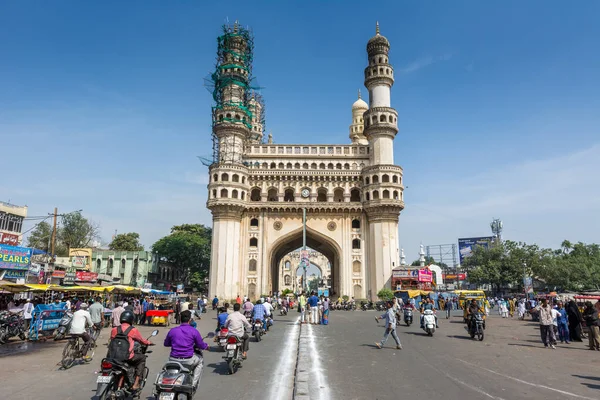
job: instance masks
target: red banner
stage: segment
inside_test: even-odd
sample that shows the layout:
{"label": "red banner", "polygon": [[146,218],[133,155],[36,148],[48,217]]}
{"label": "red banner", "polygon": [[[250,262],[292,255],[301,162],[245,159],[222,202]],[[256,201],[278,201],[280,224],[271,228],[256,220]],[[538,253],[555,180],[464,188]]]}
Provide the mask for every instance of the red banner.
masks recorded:
{"label": "red banner", "polygon": [[433,281],[432,276],[432,271],[428,269],[423,269],[418,271],[418,281],[421,282],[427,282],[429,283]]}
{"label": "red banner", "polygon": [[64,270],[54,270],[52,274],[52,277],[55,278],[64,278],[66,273]]}
{"label": "red banner", "polygon": [[96,281],[98,277],[98,273],[83,271],[77,271],[75,280],[77,281],[90,282]]}
{"label": "red banner", "polygon": [[443,274],[442,277],[445,280],[452,280],[454,281],[458,279],[458,280],[462,281],[466,280],[466,274],[464,273],[461,273],[457,274]]}
{"label": "red banner", "polygon": [[0,232],[0,244],[5,244],[13,246],[18,246],[19,244],[19,236],[17,235],[8,233]]}

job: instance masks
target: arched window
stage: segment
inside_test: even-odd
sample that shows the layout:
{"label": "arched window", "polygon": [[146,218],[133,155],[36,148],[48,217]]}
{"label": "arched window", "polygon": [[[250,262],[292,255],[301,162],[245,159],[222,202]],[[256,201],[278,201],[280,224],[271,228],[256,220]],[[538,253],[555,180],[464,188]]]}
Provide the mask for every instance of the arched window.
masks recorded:
{"label": "arched window", "polygon": [[360,285],[354,285],[353,287],[353,291],[354,297],[355,299],[359,299],[363,296],[362,293],[362,286]]}
{"label": "arched window", "polygon": [[350,192],[350,201],[353,202],[360,202],[360,190],[357,188],[353,188]]}
{"label": "arched window", "polygon": [[317,164],[316,163],[312,163],[311,165],[311,169],[317,169]]}
{"label": "arched window", "polygon": [[243,190],[241,193],[241,200],[245,200],[245,193]]}
{"label": "arched window", "polygon": [[97,259],[96,262],[96,271],[94,271],[100,273],[101,263],[101,259]]}
{"label": "arched window", "polygon": [[227,198],[228,196],[228,190],[226,189],[222,189],[220,193],[220,197],[223,198]]}
{"label": "arched window", "polygon": [[239,175],[235,174],[233,175],[232,176],[232,182],[239,182]]}
{"label": "arched window", "polygon": [[346,169],[346,170],[350,169],[350,165],[349,163],[345,163],[344,165],[344,169]]}
{"label": "arched window", "polygon": [[398,183],[398,177],[395,175],[393,175],[392,180],[393,183]]}
{"label": "arched window", "polygon": [[368,192],[367,191],[365,195],[366,197],[366,201],[370,201],[370,193]]}
{"label": "arched window", "polygon": [[370,184],[370,179],[371,178],[367,177],[365,179],[365,184],[368,185]]}
{"label": "arched window", "polygon": [[379,179],[378,175],[374,175],[372,178],[373,184],[377,184],[379,183]]}
{"label": "arched window", "polygon": [[327,166],[328,169],[334,169],[334,167],[333,163],[329,163]]}
{"label": "arched window", "polygon": [[379,192],[380,191],[377,190],[373,191],[373,200],[379,200]]}
{"label": "arched window", "polygon": [[256,259],[251,259],[249,262],[249,269],[248,267],[249,272],[256,272],[257,270],[257,263]]}
{"label": "arched window", "polygon": [[320,163],[319,165],[319,169],[323,169],[322,170],[326,169],[326,165],[324,163]]}
{"label": "arched window", "polygon": [[385,174],[383,175],[382,176],[382,182],[385,183],[389,183],[389,175]]}
{"label": "arched window", "polygon": [[249,243],[250,247],[257,247],[258,245],[258,239],[253,237],[252,239],[251,237]]}
{"label": "arched window", "polygon": [[215,189],[213,189],[212,193],[212,197],[215,198],[217,198],[217,190]]}
{"label": "arched window", "polygon": [[242,176],[241,183],[245,183],[245,178],[246,177]]}
{"label": "arched window", "polygon": [[360,261],[354,261],[353,264],[353,273],[360,274],[361,272],[361,265]]}
{"label": "arched window", "polygon": [[221,177],[221,180],[224,181],[229,181],[229,175],[227,173],[223,173]]}
{"label": "arched window", "polygon": [[284,163],[279,163],[278,165],[279,169],[284,169],[285,167]]}
{"label": "arched window", "polygon": [[398,191],[394,191],[393,194],[393,199],[395,200],[399,200],[399,198]]}
{"label": "arched window", "polygon": [[276,169],[276,164],[277,163],[273,162],[270,164],[270,168],[272,169]]}
{"label": "arched window", "polygon": [[354,229],[360,229],[360,220],[358,219],[353,219],[351,225],[353,230]]}
{"label": "arched window", "polygon": [[237,190],[234,189],[232,192],[232,198],[236,199],[238,198],[238,194],[239,194]]}
{"label": "arched window", "polygon": [[292,163],[287,163],[286,166],[287,169],[292,169],[293,167],[292,168]]}
{"label": "arched window", "polygon": [[114,260],[111,258],[109,258],[107,268],[108,272],[106,272],[110,275],[112,275],[113,268],[114,264]]}
{"label": "arched window", "polygon": [[300,163],[295,163],[294,168],[296,169],[300,169]]}
{"label": "arched window", "polygon": [[383,114],[381,115],[380,116],[380,122],[386,122],[386,120],[387,120],[385,115]]}
{"label": "arched window", "polygon": [[291,268],[291,263],[289,260],[285,262],[284,267],[287,271],[288,270]]}
{"label": "arched window", "polygon": [[294,189],[289,188],[285,190],[284,195],[284,201],[289,202],[293,202],[294,200]]}
{"label": "arched window", "polygon": [[251,201],[261,201],[261,189],[259,188],[253,188],[251,191]]}
{"label": "arched window", "polygon": [[391,114],[388,119],[389,124],[390,123],[393,123],[393,117]]}
{"label": "arched window", "polygon": [[344,200],[344,190],[341,188],[336,188],[334,191],[334,202],[343,202]]}
{"label": "arched window", "polygon": [[278,200],[278,194],[277,189],[273,188],[272,188],[268,190],[267,199],[268,201],[273,202],[277,202]]}
{"label": "arched window", "polygon": [[259,220],[256,218],[252,218],[250,221],[250,226],[253,227],[258,227],[259,225]]}
{"label": "arched window", "polygon": [[218,181],[218,174],[214,174],[213,177],[213,181],[216,181],[214,182]]}
{"label": "arched window", "polygon": [[320,202],[327,202],[327,189],[325,188],[319,188],[317,192],[317,201]]}
{"label": "arched window", "polygon": [[290,286],[291,284],[291,279],[290,275],[285,275],[284,278],[284,283],[286,286]]}
{"label": "arched window", "polygon": [[268,163],[264,162],[263,164],[262,162],[262,167],[263,169],[267,169],[268,167]]}
{"label": "arched window", "polygon": [[342,164],[341,163],[337,163],[336,165],[336,169],[342,169]]}
{"label": "arched window", "polygon": [[361,244],[360,239],[353,239],[352,242],[352,249],[359,249],[361,248]]}
{"label": "arched window", "polygon": [[302,168],[304,169],[308,169],[309,167],[308,163],[303,163]]}

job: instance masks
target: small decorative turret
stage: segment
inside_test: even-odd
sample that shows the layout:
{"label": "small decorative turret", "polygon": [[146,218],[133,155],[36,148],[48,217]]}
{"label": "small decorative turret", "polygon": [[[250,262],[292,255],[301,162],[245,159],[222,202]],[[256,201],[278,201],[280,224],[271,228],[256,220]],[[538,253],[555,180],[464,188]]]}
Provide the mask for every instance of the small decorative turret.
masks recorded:
{"label": "small decorative turret", "polygon": [[364,135],[364,125],[363,114],[368,110],[368,106],[366,102],[361,98],[361,93],[359,88],[358,93],[358,99],[353,103],[352,108],[352,123],[350,126],[350,132],[349,136],[353,144],[368,145],[368,141]]}

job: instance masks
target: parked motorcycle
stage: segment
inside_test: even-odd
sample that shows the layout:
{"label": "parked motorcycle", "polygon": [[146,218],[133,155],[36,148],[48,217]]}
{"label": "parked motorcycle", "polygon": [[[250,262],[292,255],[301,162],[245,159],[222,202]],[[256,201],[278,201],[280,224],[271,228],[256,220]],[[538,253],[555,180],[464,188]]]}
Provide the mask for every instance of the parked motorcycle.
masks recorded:
{"label": "parked motorcycle", "polygon": [[471,315],[470,319],[469,330],[470,335],[472,339],[476,336],[479,341],[483,341],[484,337],[484,330],[485,324],[481,313],[477,313],[472,315]]}
{"label": "parked motorcycle", "polygon": [[242,343],[240,339],[236,336],[232,336],[234,335],[228,337],[227,341],[225,361],[227,362],[229,374],[234,374],[237,370],[241,364],[243,360],[242,353]]}
{"label": "parked motorcycle", "polygon": [[432,336],[436,329],[436,325],[435,316],[434,312],[431,310],[426,310],[424,311],[423,322],[423,328],[428,335]]}
{"label": "parked motorcycle", "polygon": [[404,315],[404,319],[403,317],[404,323],[408,326],[410,326],[412,324],[413,320],[413,310],[409,308],[405,308],[403,313]]}
{"label": "parked motorcycle", "polygon": [[[97,377],[97,381],[96,399],[99,400],[117,399],[122,400],[134,395],[134,391],[131,389],[135,380],[135,368],[124,361],[119,361],[112,359],[104,358],[101,363],[101,370]],[[144,371],[144,375],[140,379],[140,389],[138,393],[141,393],[141,389],[145,386],[149,371],[147,366]],[[150,353],[145,345],[141,345],[138,350],[143,354]],[[149,338],[157,335],[160,331],[154,330]]]}
{"label": "parked motorcycle", "polygon": [[60,320],[59,325],[54,334],[54,340],[60,340],[65,338],[69,330],[69,328],[73,318],[73,314],[71,311],[67,311]]}
{"label": "parked motorcycle", "polygon": [[22,340],[26,340],[26,332],[23,318],[21,314],[17,314],[9,312],[3,312],[0,316],[0,344],[4,344],[11,338],[17,336]]}
{"label": "parked motorcycle", "polygon": [[362,301],[361,304],[361,308],[363,311],[372,310],[374,309],[373,302],[369,301],[370,302],[366,302]]}
{"label": "parked motorcycle", "polygon": [[[198,388],[193,385],[194,370],[190,369],[190,367],[179,362],[167,361],[157,376],[155,383],[155,389],[153,394],[157,400],[191,400]],[[201,360],[200,363],[196,368],[203,368],[203,362],[202,351],[198,349],[193,349]]]}
{"label": "parked motorcycle", "polygon": [[383,312],[387,310],[386,303],[383,301],[378,301],[375,305],[376,312],[377,311]]}
{"label": "parked motorcycle", "polygon": [[265,333],[264,324],[263,326],[263,321],[259,319],[256,319],[253,324],[252,327],[252,334],[255,338],[257,342],[261,341],[262,337]]}

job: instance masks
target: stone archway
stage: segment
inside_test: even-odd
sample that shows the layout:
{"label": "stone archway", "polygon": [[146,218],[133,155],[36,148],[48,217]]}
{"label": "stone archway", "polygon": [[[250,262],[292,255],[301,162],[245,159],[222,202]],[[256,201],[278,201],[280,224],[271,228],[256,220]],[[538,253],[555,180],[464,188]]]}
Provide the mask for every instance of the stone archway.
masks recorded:
{"label": "stone archway", "polygon": [[[341,250],[335,241],[328,237],[314,230],[307,228],[306,237],[306,243],[308,247],[323,254],[329,261],[331,268],[330,274],[331,278],[331,294],[338,294],[340,286],[340,280]],[[298,229],[281,238],[271,245],[268,261],[270,259],[269,279],[271,292],[277,291],[280,287],[279,280],[280,275],[279,268],[281,259],[289,253],[297,249],[302,247],[302,229]],[[323,271],[322,267],[318,266],[322,273]],[[296,266],[291,269],[294,270]]]}

